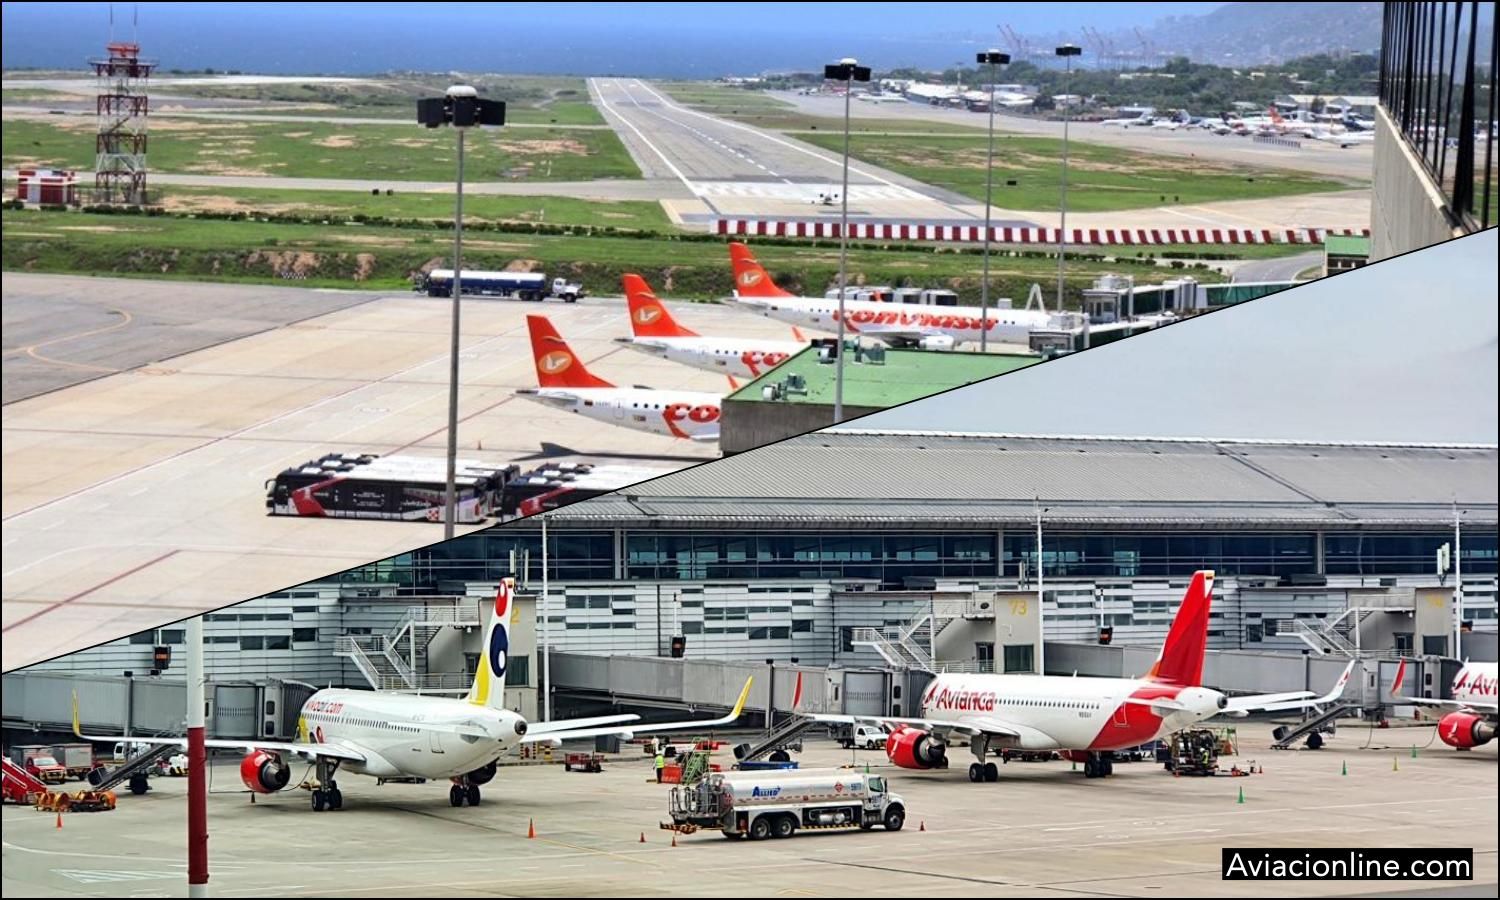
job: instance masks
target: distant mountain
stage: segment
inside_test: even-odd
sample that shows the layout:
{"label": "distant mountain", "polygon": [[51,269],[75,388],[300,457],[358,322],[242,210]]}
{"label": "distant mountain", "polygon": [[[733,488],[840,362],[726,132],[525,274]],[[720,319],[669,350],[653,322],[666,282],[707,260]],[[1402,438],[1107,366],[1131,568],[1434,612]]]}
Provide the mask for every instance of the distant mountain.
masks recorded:
{"label": "distant mountain", "polygon": [[1158,56],[1189,56],[1193,61],[1226,65],[1247,65],[1279,63],[1289,59],[1322,53],[1371,52],[1379,49],[1382,24],[1382,4],[1377,2],[1242,2],[1229,4],[1203,16],[1166,18],[1143,30]]}

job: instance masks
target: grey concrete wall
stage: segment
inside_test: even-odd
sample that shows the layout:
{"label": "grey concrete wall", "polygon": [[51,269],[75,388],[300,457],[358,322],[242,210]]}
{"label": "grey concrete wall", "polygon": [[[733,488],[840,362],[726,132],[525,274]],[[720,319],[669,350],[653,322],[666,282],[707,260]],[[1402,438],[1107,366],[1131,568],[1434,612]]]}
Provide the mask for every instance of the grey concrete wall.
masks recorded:
{"label": "grey concrete wall", "polygon": [[1041,632],[1040,608],[1034,592],[1002,592],[995,593],[994,608],[994,630],[996,673],[1004,673],[1004,647],[1008,645],[1032,644],[1033,648],[1033,660],[1043,661],[1051,671],[1053,662],[1049,653],[1044,661],[1040,652]]}
{"label": "grey concrete wall", "polygon": [[[803,433],[824,428],[833,424],[833,408],[828,405],[755,401],[730,401],[722,403],[720,446],[724,454],[738,453]],[[845,405],[845,419],[880,411],[878,407],[864,407]]]}
{"label": "grey concrete wall", "polygon": [[1376,116],[1373,174],[1371,262],[1435,244],[1464,234],[1463,229],[1455,228],[1445,200],[1433,185],[1418,158],[1403,140],[1384,109],[1378,109]]}

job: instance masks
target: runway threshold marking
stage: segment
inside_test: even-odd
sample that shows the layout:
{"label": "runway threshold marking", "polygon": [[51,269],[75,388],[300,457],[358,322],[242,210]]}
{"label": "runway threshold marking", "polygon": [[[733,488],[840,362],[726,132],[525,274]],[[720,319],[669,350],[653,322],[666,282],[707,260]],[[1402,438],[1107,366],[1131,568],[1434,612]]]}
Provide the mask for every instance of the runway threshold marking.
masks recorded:
{"label": "runway threshold marking", "polygon": [[14,622],[4,625],[0,632],[8,632],[15,628],[25,624],[136,573],[176,555],[179,551],[174,549],[130,569],[119,573],[93,586],[64,599],[53,603]]}

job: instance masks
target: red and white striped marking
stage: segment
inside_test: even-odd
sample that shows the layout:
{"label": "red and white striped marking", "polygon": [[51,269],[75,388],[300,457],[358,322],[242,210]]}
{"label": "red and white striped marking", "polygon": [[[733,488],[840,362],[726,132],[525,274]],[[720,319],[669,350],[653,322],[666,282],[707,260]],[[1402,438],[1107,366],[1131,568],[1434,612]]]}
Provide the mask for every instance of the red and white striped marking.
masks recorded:
{"label": "red and white striped marking", "polygon": [[[1369,229],[1328,229],[1322,228],[1282,229],[1184,228],[1139,229],[1077,228],[1067,230],[1067,244],[1075,245],[1261,244],[1321,244],[1327,235],[1369,236]],[[978,243],[983,241],[983,226],[891,223],[850,222],[849,237],[859,239]],[[715,233],[722,235],[806,238],[838,238],[839,222],[754,219],[717,219],[714,227]],[[991,227],[991,242],[1010,244],[1057,244],[1060,239],[1060,228]]]}

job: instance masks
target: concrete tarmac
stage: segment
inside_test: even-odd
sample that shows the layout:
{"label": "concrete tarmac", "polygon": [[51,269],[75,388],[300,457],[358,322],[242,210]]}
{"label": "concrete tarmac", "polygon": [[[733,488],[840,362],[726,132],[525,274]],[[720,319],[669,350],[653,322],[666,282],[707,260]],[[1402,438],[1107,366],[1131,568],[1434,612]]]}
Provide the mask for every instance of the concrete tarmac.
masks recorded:
{"label": "concrete tarmac", "polygon": [[[302,582],[442,539],[440,524],[267,517],[264,483],[282,469],[335,450],[442,457],[446,443],[449,300],[406,293],[325,297],[307,290],[307,312],[346,307],[169,358],[148,354],[155,362],[8,404],[0,412],[3,429],[3,663],[6,670]],[[516,397],[515,389],[536,386],[525,315],[545,313],[595,373],[618,384],[701,391],[727,391],[726,378],[634,352],[611,341],[630,332],[622,300],[543,304],[475,298],[464,301],[460,411],[460,453],[496,463],[578,459],[673,469],[716,457],[718,448],[611,426]],[[182,311],[183,283],[8,273],[5,289],[36,297],[73,298],[130,293],[137,311]],[[789,326],[727,307],[687,304],[676,314],[701,333],[789,338]],[[61,377],[72,377],[72,365],[119,366],[106,334],[71,344]],[[288,309],[278,288],[216,285],[225,302],[238,297],[247,309]],[[86,323],[70,310],[66,327]],[[6,377],[18,356],[5,356]]]}
{"label": "concrete tarmac", "polygon": [[[920,772],[890,768],[882,751],[843,751],[826,741],[810,741],[800,758],[804,768],[867,764],[908,801],[904,830],[799,832],[789,839],[753,842],[702,832],[672,840],[657,824],[666,817],[669,786],[655,784],[640,749],[608,761],[602,774],[565,773],[560,765],[504,767],[486,787],[480,807],[450,808],[445,783],[383,785],[354,774],[338,779],[346,805],[338,812],[312,813],[307,793],[295,788],[250,802],[231,758],[214,765],[208,805],[212,896],[487,897],[497,896],[1174,897],[1494,896],[1497,879],[1497,773],[1495,745],[1460,754],[1436,741],[1431,727],[1375,731],[1345,725],[1322,751],[1269,751],[1269,724],[1238,722],[1239,763],[1265,769],[1252,777],[1173,778],[1154,763],[1117,763],[1110,779],[1088,780],[1063,761],[1002,765],[999,783],[970,784],[960,769]],[[123,795],[115,812],[65,814],[61,831],[50,814],[6,805],[0,889],[6,897],[185,897],[185,780],[161,777],[143,797]],[[1461,847],[1474,849],[1474,881],[1222,881],[1221,847]],[[714,761],[732,763],[726,747]]]}

